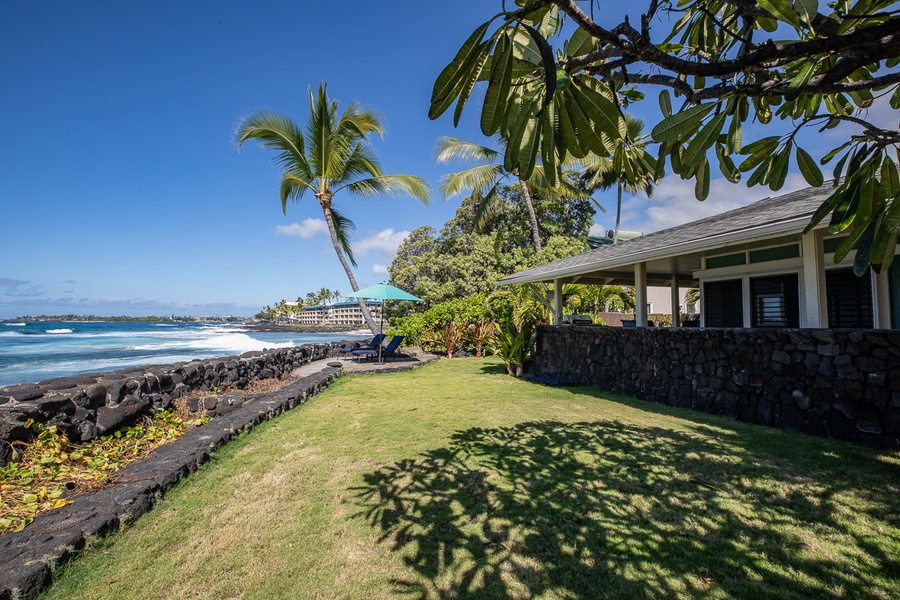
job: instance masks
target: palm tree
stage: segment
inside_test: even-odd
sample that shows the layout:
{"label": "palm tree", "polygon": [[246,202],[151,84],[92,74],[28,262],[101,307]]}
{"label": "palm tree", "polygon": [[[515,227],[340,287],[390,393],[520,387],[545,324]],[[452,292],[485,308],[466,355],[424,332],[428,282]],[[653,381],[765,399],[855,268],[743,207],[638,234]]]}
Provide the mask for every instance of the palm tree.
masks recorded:
{"label": "palm tree", "polygon": [[[542,167],[536,166],[530,178],[526,180],[521,178],[517,169],[506,171],[503,164],[503,152],[484,146],[449,137],[440,137],[437,146],[437,163],[448,163],[455,160],[464,161],[476,161],[483,164],[462,171],[442,176],[440,190],[446,199],[467,191],[479,198],[476,209],[475,220],[476,229],[481,229],[499,198],[498,187],[505,178],[514,177],[520,185],[529,215],[533,244],[536,252],[540,252],[542,248],[537,217],[532,201],[529,187],[534,190],[566,196],[577,196],[582,195],[578,189],[564,182],[552,188],[546,178]],[[499,143],[505,143],[502,139],[498,139]]]}
{"label": "palm tree", "polygon": [[593,154],[585,159],[582,174],[582,178],[588,190],[592,192],[596,190],[608,190],[615,186],[617,190],[617,199],[616,220],[613,238],[613,243],[617,243],[620,225],[622,196],[623,189],[631,193],[645,192],[648,197],[652,196],[653,186],[658,183],[657,168],[657,161],[644,149],[650,141],[649,136],[642,135],[644,122],[626,113],[626,136],[617,140],[612,157],[599,157]]}
{"label": "palm tree", "polygon": [[[383,126],[378,114],[352,101],[342,113],[338,112],[338,101],[327,98],[327,83],[321,83],[316,94],[309,90],[310,112],[304,133],[290,118],[268,111],[263,111],[242,119],[238,124],[235,137],[238,148],[248,139],[256,139],[263,148],[274,150],[278,153],[275,161],[283,168],[280,192],[282,208],[285,213],[288,200],[299,201],[309,189],[321,206],[335,252],[344,269],[353,290],[358,292],[359,288],[350,265],[356,266],[349,237],[355,226],[333,203],[334,196],[343,189],[352,196],[371,197],[383,194],[412,196],[424,203],[429,202],[429,186],[423,179],[410,175],[398,174],[386,175],[382,173],[376,154],[368,141],[368,135],[374,133],[383,138]],[[377,326],[363,300],[359,298],[359,305],[368,326],[374,332]]]}

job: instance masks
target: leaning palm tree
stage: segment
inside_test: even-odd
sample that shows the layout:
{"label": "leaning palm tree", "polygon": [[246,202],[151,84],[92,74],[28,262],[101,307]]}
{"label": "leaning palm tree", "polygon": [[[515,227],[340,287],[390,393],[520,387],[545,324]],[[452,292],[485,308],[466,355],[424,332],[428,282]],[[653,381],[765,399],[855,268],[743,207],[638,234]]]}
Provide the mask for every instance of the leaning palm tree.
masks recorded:
{"label": "leaning palm tree", "polygon": [[[537,217],[532,201],[530,189],[560,196],[575,197],[583,195],[576,187],[562,181],[556,186],[550,186],[541,167],[537,165],[527,180],[521,178],[517,169],[508,172],[503,166],[503,151],[449,137],[440,137],[437,146],[437,162],[448,163],[452,161],[472,161],[482,163],[466,170],[442,176],[439,189],[446,199],[461,193],[468,192],[477,197],[475,220],[475,229],[482,229],[500,198],[498,192],[501,182],[510,177],[514,177],[520,185],[529,216],[533,243],[536,252],[540,252],[542,248]],[[506,143],[502,139],[498,139],[499,143]]]}
{"label": "leaning palm tree", "polygon": [[627,135],[616,142],[615,149],[611,157],[599,157],[592,154],[585,159],[582,171],[582,179],[589,191],[617,188],[617,207],[613,243],[617,243],[620,225],[622,197],[623,190],[633,193],[644,192],[649,198],[652,194],[653,188],[658,182],[657,161],[644,149],[650,141],[649,136],[642,135],[643,121],[626,114],[626,127]]}
{"label": "leaning palm tree", "polygon": [[[410,195],[426,204],[429,200],[429,185],[420,178],[401,174],[386,175],[382,173],[376,154],[368,142],[368,135],[373,133],[383,137],[383,127],[379,116],[372,110],[352,101],[342,113],[338,113],[338,102],[327,97],[326,84],[322,83],[315,94],[309,89],[310,114],[304,131],[287,117],[266,110],[239,120],[235,135],[238,148],[248,139],[256,139],[263,148],[274,150],[278,153],[275,161],[283,168],[280,192],[282,208],[286,214],[287,200],[300,201],[307,190],[311,192],[321,206],[335,252],[343,267],[353,290],[358,292],[359,288],[350,265],[356,266],[349,238],[356,225],[333,204],[334,195],[343,190],[352,196],[371,197],[381,195]],[[368,327],[374,332],[377,326],[363,300],[359,298],[359,305]]]}

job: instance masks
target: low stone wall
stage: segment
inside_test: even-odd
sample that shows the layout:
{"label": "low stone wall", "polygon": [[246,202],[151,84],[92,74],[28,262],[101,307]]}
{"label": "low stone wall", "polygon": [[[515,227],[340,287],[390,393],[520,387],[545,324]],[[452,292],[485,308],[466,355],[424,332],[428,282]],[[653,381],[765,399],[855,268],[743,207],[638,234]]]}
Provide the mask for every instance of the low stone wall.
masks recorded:
{"label": "low stone wall", "polygon": [[666,405],[692,408],[749,422],[887,447],[900,447],[900,330],[779,330],[696,328],[612,328],[608,327],[540,326],[533,368],[535,379],[552,383],[591,385]]}
{"label": "low stone wall", "polygon": [[[85,442],[129,424],[157,409],[169,408],[175,400],[194,390],[242,388],[255,381],[281,376],[302,365],[337,354],[338,343],[306,345],[248,353],[238,356],[136,368],[53,379],[34,384],[22,384],[0,388],[0,464],[6,464],[10,455],[10,442],[27,440],[30,432],[23,427],[29,419],[47,425],[56,425],[72,442]],[[240,406],[247,398],[227,395],[216,398],[216,406],[188,406],[195,411],[202,410],[210,416],[227,414]]]}

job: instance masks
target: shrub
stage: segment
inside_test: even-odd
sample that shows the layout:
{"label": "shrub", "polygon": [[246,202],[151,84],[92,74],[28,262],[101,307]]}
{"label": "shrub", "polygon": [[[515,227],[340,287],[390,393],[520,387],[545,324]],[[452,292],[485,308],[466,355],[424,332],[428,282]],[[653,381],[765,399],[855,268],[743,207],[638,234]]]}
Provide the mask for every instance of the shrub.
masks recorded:
{"label": "shrub", "polygon": [[[403,335],[407,343],[425,348],[434,348],[438,343],[433,340],[442,334],[442,330],[449,324],[454,323],[458,329],[462,330],[470,324],[475,324],[488,320],[487,310],[485,306],[485,295],[477,294],[469,297],[453,299],[436,305],[427,311],[398,319],[395,325],[388,334],[393,335]],[[445,348],[442,342],[439,347]]]}

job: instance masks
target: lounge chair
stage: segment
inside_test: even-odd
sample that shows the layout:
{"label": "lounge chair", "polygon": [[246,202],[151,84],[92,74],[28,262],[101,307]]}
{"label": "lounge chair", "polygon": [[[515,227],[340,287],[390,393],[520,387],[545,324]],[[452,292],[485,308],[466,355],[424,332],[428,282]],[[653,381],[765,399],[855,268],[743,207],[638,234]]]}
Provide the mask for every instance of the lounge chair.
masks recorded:
{"label": "lounge chair", "polygon": [[[387,346],[381,349],[381,358],[395,357],[399,354],[397,351],[403,339],[403,336],[394,336],[390,341]],[[379,357],[379,350],[377,347],[373,349],[367,348],[356,349],[352,350],[352,355],[356,357],[358,363],[360,358]]]}
{"label": "lounge chair", "polygon": [[341,356],[349,356],[354,350],[367,349],[375,350],[377,353],[378,346],[381,345],[386,335],[382,333],[379,333],[374,336],[367,346],[359,347],[348,347],[339,349]]}

